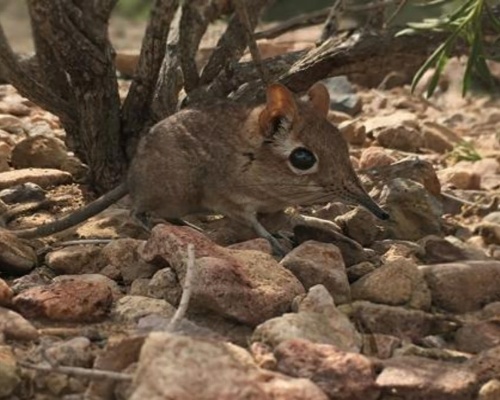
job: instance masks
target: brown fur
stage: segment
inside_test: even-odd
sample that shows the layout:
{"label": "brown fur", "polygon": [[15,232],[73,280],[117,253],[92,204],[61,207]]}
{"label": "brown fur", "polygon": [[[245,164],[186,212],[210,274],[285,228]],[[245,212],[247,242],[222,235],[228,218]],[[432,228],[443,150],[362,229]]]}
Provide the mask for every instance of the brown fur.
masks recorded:
{"label": "brown fur", "polygon": [[[387,218],[387,214],[370,198],[362,187],[351,165],[346,143],[338,129],[326,120],[330,100],[327,89],[321,84],[315,84],[308,92],[309,101],[298,100],[285,86],[274,84],[267,89],[267,104],[253,108],[227,101],[210,107],[183,110],[158,123],[141,140],[129,170],[127,184],[118,187],[90,205],[61,220],[45,226],[17,232],[21,237],[35,237],[50,234],[76,224],[107,207],[128,191],[137,213],[149,212],[166,219],[173,219],[200,212],[220,213],[253,227],[258,234],[268,239],[277,247],[277,243],[257,220],[257,214],[277,212],[294,205],[307,205],[337,200],[363,205],[380,218]],[[296,148],[306,148],[316,156],[317,163],[307,171],[292,167],[289,156]]]}

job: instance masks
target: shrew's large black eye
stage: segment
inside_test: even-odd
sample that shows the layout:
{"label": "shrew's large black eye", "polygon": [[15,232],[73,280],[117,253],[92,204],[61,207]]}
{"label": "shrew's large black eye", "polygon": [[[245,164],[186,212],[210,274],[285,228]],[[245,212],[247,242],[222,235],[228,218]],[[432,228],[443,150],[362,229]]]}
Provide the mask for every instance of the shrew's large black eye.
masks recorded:
{"label": "shrew's large black eye", "polygon": [[292,151],[289,157],[289,160],[292,166],[300,170],[307,170],[313,167],[317,161],[315,156],[312,152],[305,148],[299,147]]}

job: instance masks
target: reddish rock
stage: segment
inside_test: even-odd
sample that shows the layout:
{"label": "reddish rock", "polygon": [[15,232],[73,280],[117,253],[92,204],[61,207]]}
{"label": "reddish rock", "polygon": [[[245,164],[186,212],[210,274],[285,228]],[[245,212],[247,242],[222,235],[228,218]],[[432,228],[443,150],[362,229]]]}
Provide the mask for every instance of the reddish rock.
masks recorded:
{"label": "reddish rock", "polygon": [[364,150],[363,151],[359,160],[359,169],[367,169],[375,167],[387,166],[392,164],[396,162],[396,158],[390,155],[386,150],[381,147],[372,146]]}
{"label": "reddish rock", "polygon": [[39,335],[38,331],[32,324],[19,314],[11,310],[0,307],[0,336],[3,336],[7,339],[15,340],[30,341],[38,339]]}
{"label": "reddish rock", "polygon": [[34,183],[43,188],[71,183],[72,179],[71,175],[67,172],[55,169],[28,168],[24,169],[14,170],[0,173],[0,190],[25,183],[30,182]]}
{"label": "reddish rock", "polygon": [[304,293],[304,288],[291,272],[277,263],[272,256],[259,251],[226,249],[213,243],[201,233],[187,227],[160,225],[154,228],[151,236],[144,247],[142,255],[147,262],[159,258],[167,262],[175,271],[181,282],[185,279],[186,270],[187,248],[188,244],[193,244],[196,259],[195,268],[196,278],[193,283],[191,305],[200,309],[209,310],[223,316],[235,319],[243,323],[253,326],[289,310],[294,297]]}
{"label": "reddish rock", "polygon": [[457,349],[464,352],[473,353],[477,353],[500,345],[500,318],[498,318],[472,323],[467,323],[457,330],[455,334],[455,341]]}
{"label": "reddish rock", "polygon": [[317,344],[301,339],[292,339],[281,343],[274,351],[277,362],[277,370],[287,375],[309,379],[315,383],[332,399],[363,400],[378,399],[379,391],[375,384],[375,376],[372,363],[368,358],[360,354],[344,352],[331,345]]}
{"label": "reddish rock", "polygon": [[0,278],[0,306],[7,306],[11,304],[12,299],[13,295],[13,291],[12,290],[4,280]]}
{"label": "reddish rock", "polygon": [[109,312],[113,299],[112,292],[108,285],[101,282],[92,282],[75,279],[67,280],[50,284],[46,286],[28,289],[22,292],[14,298],[13,304],[21,314],[29,318],[45,318],[57,321],[95,321],[101,319]]}
{"label": "reddish rock", "polygon": [[259,369],[244,349],[228,343],[200,339],[165,333],[154,333],[149,335],[142,348],[133,384],[130,400],[162,400],[166,399],[187,400],[195,399],[204,400],[327,400],[327,396],[311,380],[291,378],[278,373]]}
{"label": "reddish rock", "polygon": [[484,383],[492,379],[498,378],[500,375],[500,346],[497,346],[490,349],[483,351],[470,359],[464,365],[476,374],[480,383]]}

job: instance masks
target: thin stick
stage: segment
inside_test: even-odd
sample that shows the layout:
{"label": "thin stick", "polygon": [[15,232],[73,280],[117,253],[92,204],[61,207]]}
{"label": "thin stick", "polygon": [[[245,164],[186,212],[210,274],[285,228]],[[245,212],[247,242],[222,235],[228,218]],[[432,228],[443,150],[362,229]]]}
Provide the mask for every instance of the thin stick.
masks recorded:
{"label": "thin stick", "polygon": [[401,0],[395,11],[392,13],[386,21],[386,26],[387,26],[395,19],[397,15],[399,15],[402,10],[406,5],[408,1],[409,0]]}
{"label": "thin stick", "polygon": [[244,0],[235,0],[236,10],[240,21],[245,28],[247,39],[247,43],[254,63],[256,67],[259,72],[261,80],[263,81],[266,86],[270,84],[270,80],[268,71],[264,66],[262,62],[262,58],[255,39],[253,30],[250,21],[246,6]]}
{"label": "thin stick", "polygon": [[94,369],[90,369],[78,367],[60,366],[55,365],[53,366],[48,365],[34,364],[22,361],[18,361],[18,364],[22,367],[40,371],[58,373],[69,375],[96,380],[100,380],[107,379],[119,381],[131,381],[133,377],[129,374],[113,371]]}
{"label": "thin stick", "polygon": [[187,249],[186,272],[185,279],[184,277],[183,292],[178,307],[168,326],[168,330],[173,331],[183,318],[184,318],[188,308],[193,288],[193,284],[195,275],[195,259],[194,248],[193,244],[188,244]]}

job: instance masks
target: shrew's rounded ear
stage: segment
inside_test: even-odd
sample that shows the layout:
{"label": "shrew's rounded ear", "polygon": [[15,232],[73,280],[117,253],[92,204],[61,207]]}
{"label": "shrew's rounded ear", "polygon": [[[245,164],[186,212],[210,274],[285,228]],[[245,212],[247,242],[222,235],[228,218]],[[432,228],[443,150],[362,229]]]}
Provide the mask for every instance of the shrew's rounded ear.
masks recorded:
{"label": "shrew's rounded ear", "polygon": [[298,112],[293,93],[284,86],[278,83],[269,85],[266,92],[267,96],[266,105],[259,117],[259,124],[263,133],[273,132],[275,128],[284,123],[291,125],[295,119]]}
{"label": "shrew's rounded ear", "polygon": [[309,101],[313,106],[322,116],[326,117],[328,113],[330,106],[330,96],[328,91],[324,84],[317,82],[308,90]]}

